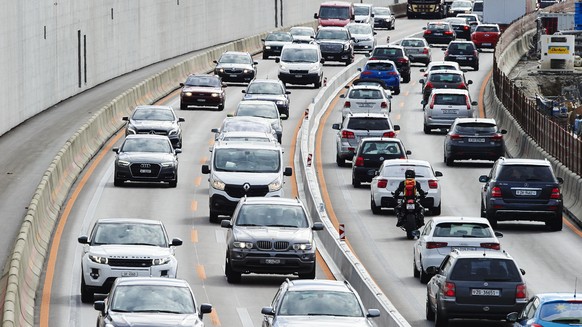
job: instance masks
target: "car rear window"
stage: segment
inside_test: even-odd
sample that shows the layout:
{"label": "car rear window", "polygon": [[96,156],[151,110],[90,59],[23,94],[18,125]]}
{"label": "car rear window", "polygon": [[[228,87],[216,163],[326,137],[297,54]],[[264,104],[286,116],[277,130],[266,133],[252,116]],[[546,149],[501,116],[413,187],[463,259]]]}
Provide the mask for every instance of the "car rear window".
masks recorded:
{"label": "car rear window", "polygon": [[435,94],[434,99],[434,104],[439,105],[466,105],[468,101],[467,100],[467,96],[463,94]]}
{"label": "car rear window", "polygon": [[508,259],[490,258],[485,257],[483,258],[460,258],[455,264],[451,273],[450,280],[469,281],[497,281],[520,282],[521,280],[518,269],[513,261]]}
{"label": "car rear window", "polygon": [[473,6],[473,11],[478,12],[482,12],[483,10],[483,2],[475,2]]}
{"label": "car rear window", "polygon": [[395,142],[381,142],[383,141],[376,142],[371,141],[363,143],[362,148],[362,154],[380,154],[385,155],[389,154],[394,155],[402,155],[402,150],[399,144]]}
{"label": "car rear window", "polygon": [[373,70],[386,71],[390,71],[394,70],[394,66],[390,63],[381,62],[378,62],[374,63],[368,63],[365,70]]}
{"label": "car rear window", "polygon": [[472,123],[461,123],[456,125],[454,131],[459,134],[487,134],[496,133],[497,129],[496,125],[491,124],[487,123],[479,123],[476,122]]}
{"label": "car rear window", "polygon": [[506,165],[501,168],[497,180],[502,181],[511,181],[530,182],[541,181],[554,182],[555,179],[549,166],[525,165]]}
{"label": "car rear window", "polygon": [[540,311],[540,319],[547,321],[553,321],[560,324],[568,325],[567,319],[571,319],[572,322],[577,323],[582,315],[582,301],[554,301],[542,304]]}
{"label": "car rear window", "polygon": [[458,74],[431,74],[430,79],[431,82],[435,82],[454,83],[458,83],[462,82],[462,77]]}
{"label": "car rear window", "polygon": [[382,177],[396,177],[400,178],[401,177],[404,179],[406,169],[407,170],[414,170],[416,178],[431,178],[433,175],[430,168],[426,166],[404,165],[397,165],[391,166],[386,168],[382,170]]}
{"label": "car rear window", "polygon": [[401,43],[402,46],[409,47],[422,47],[424,46],[424,42],[420,40],[403,40]]}
{"label": "car rear window", "polygon": [[474,47],[472,43],[468,43],[462,42],[464,43],[451,43],[448,48],[448,52],[453,51],[457,53],[469,53],[474,51]]}
{"label": "car rear window", "polygon": [[382,99],[382,93],[380,90],[366,89],[355,89],[350,91],[349,97],[352,99]]}
{"label": "car rear window", "polygon": [[445,222],[437,225],[433,234],[433,237],[456,237],[479,238],[492,237],[491,229],[485,224],[473,223],[469,223]]}
{"label": "car rear window", "polygon": [[429,24],[427,28],[427,29],[432,30],[448,30],[450,29],[450,25],[446,24]]}
{"label": "car rear window", "polygon": [[402,56],[402,52],[401,49],[391,48],[376,48],[374,51],[372,56],[392,57]]}
{"label": "car rear window", "polygon": [[392,129],[389,121],[385,118],[375,118],[367,117],[365,118],[351,118],[348,123],[347,126],[348,129],[361,130],[388,130]]}
{"label": "car rear window", "polygon": [[477,32],[500,32],[499,28],[496,26],[482,26],[478,25],[476,29]]}

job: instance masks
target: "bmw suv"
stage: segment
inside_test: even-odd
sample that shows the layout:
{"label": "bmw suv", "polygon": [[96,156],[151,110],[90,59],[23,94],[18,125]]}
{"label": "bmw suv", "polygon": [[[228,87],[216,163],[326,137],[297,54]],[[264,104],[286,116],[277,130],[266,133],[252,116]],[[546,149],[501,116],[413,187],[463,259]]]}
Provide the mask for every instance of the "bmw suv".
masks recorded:
{"label": "bmw suv", "polygon": [[545,159],[532,159],[510,158],[501,157],[494,164],[489,174],[480,176],[478,180],[484,184],[481,191],[481,216],[488,219],[494,229],[498,220],[510,220],[543,221],[550,231],[558,231],[562,229],[562,222],[563,202],[561,188],[563,178],[555,176],[553,169],[549,161]]}
{"label": "bmw suv", "polygon": [[266,274],[297,274],[301,278],[311,279],[315,278],[316,264],[315,258],[316,248],[313,231],[323,229],[322,223],[316,223],[312,225],[306,209],[299,199],[281,198],[266,198],[260,197],[250,198],[244,197],[239,202],[230,220],[222,220],[221,227],[228,228],[227,239],[227,247],[225,263],[225,275],[229,283],[238,283],[241,279],[241,274],[257,273]]}

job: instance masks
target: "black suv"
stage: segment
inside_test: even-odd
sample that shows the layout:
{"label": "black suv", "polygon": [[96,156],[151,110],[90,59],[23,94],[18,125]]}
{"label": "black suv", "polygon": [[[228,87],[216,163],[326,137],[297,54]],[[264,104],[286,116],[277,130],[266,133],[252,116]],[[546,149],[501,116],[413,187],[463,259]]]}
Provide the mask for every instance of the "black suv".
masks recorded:
{"label": "black suv", "polygon": [[412,151],[406,150],[401,140],[397,138],[373,137],[362,139],[359,143],[352,161],[352,185],[356,188],[360,186],[362,182],[371,182],[377,173],[384,160],[393,159],[406,159]]}
{"label": "black suv", "polygon": [[455,249],[446,256],[439,267],[428,267],[427,272],[434,275],[427,284],[426,317],[430,321],[435,320],[435,327],[447,326],[450,319],[477,319],[504,320],[508,313],[521,311],[528,299],[526,284],[522,276],[526,272],[519,268],[513,258],[503,251],[460,251]]}
{"label": "black suv", "polygon": [[552,231],[558,231],[562,229],[563,200],[560,186],[563,182],[562,177],[556,177],[549,161],[544,159],[526,159],[501,157],[494,164],[489,174],[480,176],[479,181],[485,183],[481,191],[481,216],[488,219],[494,229],[497,225],[498,220],[509,220],[544,221],[548,229]]}
{"label": "black suv", "polygon": [[410,59],[406,54],[404,47],[397,45],[378,45],[370,55],[370,60],[389,60],[393,61],[396,65],[398,71],[401,75],[402,79],[404,83],[409,83],[411,76],[411,63]]}
{"label": "black suv", "polygon": [[323,230],[323,224],[318,222],[312,225],[306,209],[299,199],[294,199],[275,197],[243,197],[239,202],[230,220],[222,220],[221,227],[229,229],[227,235],[227,247],[225,265],[225,275],[229,283],[238,283],[241,279],[241,274],[255,273],[270,274],[298,274],[300,278],[314,279],[316,270],[315,246],[313,230]]}
{"label": "black suv", "polygon": [[474,71],[479,71],[479,53],[475,44],[471,41],[453,41],[449,43],[444,55],[445,56],[444,61],[453,61],[459,63],[460,66],[468,66],[472,67]]}
{"label": "black suv", "polygon": [[456,38],[457,40],[462,39],[467,40],[471,40],[471,32],[472,32],[470,23],[469,22],[466,18],[460,17],[450,17],[445,19],[445,21],[449,22],[455,32]]}
{"label": "black suv", "polygon": [[320,27],[315,37],[315,42],[319,45],[322,56],[326,61],[336,61],[345,62],[347,66],[354,61],[354,40],[347,28],[343,27]]}

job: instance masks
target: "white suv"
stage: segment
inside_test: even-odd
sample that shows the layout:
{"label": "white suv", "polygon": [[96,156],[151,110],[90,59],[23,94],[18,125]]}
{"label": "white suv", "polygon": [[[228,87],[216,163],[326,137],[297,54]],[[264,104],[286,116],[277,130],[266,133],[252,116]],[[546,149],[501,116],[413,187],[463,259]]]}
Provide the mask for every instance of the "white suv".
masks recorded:
{"label": "white suv", "polygon": [[119,277],[162,277],[175,278],[177,274],[178,262],[174,255],[175,247],[183,244],[181,239],[175,238],[170,241],[167,235],[166,230],[162,222],[157,220],[126,218],[104,218],[96,221],[89,236],[83,235],[78,238],[78,242],[83,245],[81,287],[81,298],[83,303],[92,303],[95,293],[108,293],[115,279]]}
{"label": "white suv", "polygon": [[278,78],[284,83],[306,85],[313,84],[315,88],[321,88],[323,80],[323,60],[319,45],[313,44],[295,44],[286,44],[281,51],[281,57],[274,59],[279,65],[279,73]]}

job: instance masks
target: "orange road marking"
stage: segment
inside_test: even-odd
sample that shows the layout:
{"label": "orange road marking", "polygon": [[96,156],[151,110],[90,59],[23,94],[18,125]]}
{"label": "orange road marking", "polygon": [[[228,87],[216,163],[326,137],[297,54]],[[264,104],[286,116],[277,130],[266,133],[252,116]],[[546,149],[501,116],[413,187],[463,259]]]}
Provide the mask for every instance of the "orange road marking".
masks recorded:
{"label": "orange road marking", "polygon": [[202,177],[203,176],[200,176],[196,177],[194,181],[194,185],[197,187],[201,185]]}
{"label": "orange road marking", "polygon": [[215,308],[213,308],[211,313],[209,314],[211,321],[211,323],[215,326],[221,326],[220,320],[218,316],[217,312]]}
{"label": "orange road marking", "polygon": [[203,265],[199,264],[197,264],[196,267],[196,271],[198,275],[201,280],[205,280],[206,278],[205,270]]}
{"label": "orange road marking", "polygon": [[492,75],[493,71],[491,69],[484,79],[482,84],[480,88],[478,105],[479,111],[479,116],[483,118],[487,116],[485,116],[484,101],[484,96],[485,88],[488,82]]}
{"label": "orange road marking", "polygon": [[326,278],[327,279],[331,280],[335,280],[335,278],[329,267],[321,255],[319,251],[317,251],[316,254],[316,260],[317,264],[323,272]]}
{"label": "orange road marking", "polygon": [[74,204],[79,195],[94,171],[109,152],[115,143],[124,136],[124,133],[119,133],[113,136],[110,140],[98,154],[81,179],[76,187],[72,190],[71,195],[66,204],[55,231],[52,244],[50,250],[46,269],[46,273],[43,287],[41,297],[40,327],[48,327],[50,315],[50,306],[51,294],[58,252],[63,231]]}
{"label": "orange road marking", "polygon": [[[296,150],[298,135],[304,120],[304,116],[302,116],[298,122],[295,127],[293,136],[292,141],[290,145],[289,155],[290,161],[290,167],[292,167],[294,177],[296,177],[296,168],[294,165],[294,159]],[[299,196],[298,187],[296,180],[296,178],[293,178],[291,184],[291,195],[294,199]]]}
{"label": "orange road marking", "polygon": [[196,211],[197,211],[198,202],[195,200],[194,199],[191,203],[191,210],[195,212]]}
{"label": "orange road marking", "polygon": [[200,163],[201,165],[206,163],[208,159],[208,157],[204,156],[206,157],[203,157],[200,161]]}
{"label": "orange road marking", "polygon": [[196,229],[192,229],[191,232],[191,242],[194,243],[198,243],[198,231]]}

